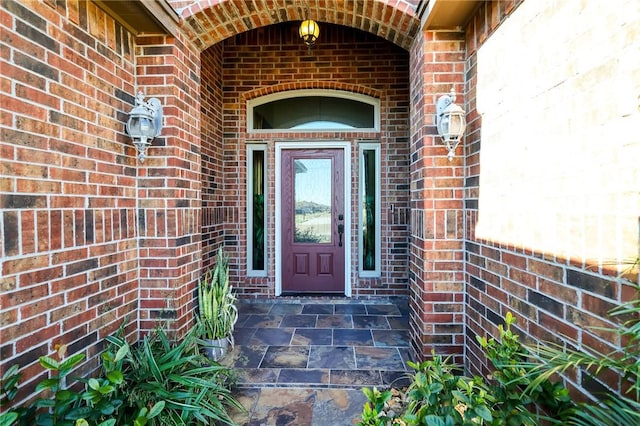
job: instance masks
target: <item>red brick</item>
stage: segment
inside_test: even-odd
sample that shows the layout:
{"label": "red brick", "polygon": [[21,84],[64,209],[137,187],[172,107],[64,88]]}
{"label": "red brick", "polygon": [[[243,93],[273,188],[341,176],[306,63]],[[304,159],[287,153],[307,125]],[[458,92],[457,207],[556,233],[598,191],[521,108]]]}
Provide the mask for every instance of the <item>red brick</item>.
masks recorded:
{"label": "red brick", "polygon": [[27,179],[17,179],[16,184],[17,191],[21,193],[57,193],[61,192],[61,185],[57,182]]}
{"label": "red brick", "polygon": [[600,317],[607,317],[611,310],[619,305],[598,297],[586,293],[582,293],[582,308]]}
{"label": "red brick", "polygon": [[51,310],[51,321],[56,323],[66,318],[68,318],[78,313],[86,311],[86,301],[76,301],[78,302],[65,304],[55,308]]}
{"label": "red brick", "polygon": [[518,269],[514,268],[510,268],[508,276],[511,279],[527,286],[527,287],[534,288],[536,287],[536,283],[537,277],[534,275]]}
{"label": "red brick", "polygon": [[22,231],[21,239],[22,243],[22,254],[33,254],[35,251],[36,238],[35,229],[35,211],[23,211],[20,215],[21,220],[20,223],[20,227]]}
{"label": "red brick", "polygon": [[54,324],[47,327],[40,328],[34,333],[30,334],[16,342],[16,351],[22,352],[27,350],[38,345],[39,343],[48,341],[57,335],[60,331],[58,324]]}
{"label": "red brick", "polygon": [[[43,119],[35,119],[21,116],[17,116],[15,120],[16,124],[16,128],[22,131],[33,133],[40,135],[55,137],[59,135],[59,128],[55,125],[46,123]],[[24,158],[18,156],[18,160],[27,161],[28,157]],[[35,154],[34,150],[29,152],[32,154]],[[22,150],[18,152],[24,152],[27,150]]]}
{"label": "red brick", "polygon": [[0,312],[0,327],[3,327],[16,323],[18,319],[18,309],[6,309]]}
{"label": "red brick", "polygon": [[571,305],[576,306],[578,302],[578,295],[576,290],[570,287],[551,281],[541,278],[539,278],[539,289],[542,293],[552,295],[556,299],[560,300]]}
{"label": "red brick", "polygon": [[568,306],[566,314],[567,320],[571,323],[585,330],[589,330],[589,333],[596,335],[608,341],[616,341],[616,333],[612,331],[613,325],[609,322],[595,316],[592,313],[586,312],[577,308],[569,307]]}
{"label": "red brick", "polygon": [[527,258],[514,253],[510,252],[503,251],[501,254],[502,262],[514,267],[525,270],[527,267]]}
{"label": "red brick", "polygon": [[582,336],[582,340],[581,341],[584,346],[585,351],[591,350],[596,352],[600,354],[607,354],[612,353],[615,349],[615,347],[607,342],[595,337],[589,333],[584,332]]}
{"label": "red brick", "polygon": [[17,322],[6,328],[4,328],[2,332],[3,342],[9,342],[15,340],[21,336],[30,334],[46,326],[47,324],[47,315],[44,313],[39,316],[23,321]]}
{"label": "red brick", "polygon": [[[15,89],[15,93],[17,97],[21,98],[29,102],[38,104],[44,106],[48,108],[56,109],[60,108],[61,101],[59,97],[53,96],[42,90],[38,90],[37,88],[17,84]],[[43,114],[41,118],[47,117]]]}
{"label": "red brick", "polygon": [[[74,302],[79,300],[86,299],[93,294],[98,291],[99,287],[98,283],[87,283],[81,287],[77,287],[72,290],[67,292],[66,295],[67,302]],[[81,277],[84,277],[84,274],[82,274]]]}
{"label": "red brick", "polygon": [[557,282],[563,282],[564,272],[564,268],[560,266],[551,264],[547,262],[538,261],[533,259],[528,259],[528,271]]}
{"label": "red brick", "polygon": [[567,337],[577,341],[579,332],[577,327],[572,323],[568,323],[561,320],[557,318],[542,311],[540,311],[538,316],[538,320],[541,325],[549,330],[551,330],[559,335]]}
{"label": "red brick", "polygon": [[31,177],[38,178],[46,178],[48,174],[48,168],[45,166],[40,166],[28,163],[11,163],[7,162],[1,165],[3,172],[6,176],[12,175],[13,176]]}
{"label": "red brick", "polygon": [[[86,333],[88,329],[88,323],[94,319],[96,315],[96,309],[88,309],[68,317],[62,318],[61,323],[62,332],[66,332],[71,330],[75,330],[79,328]],[[83,336],[76,332],[69,336],[72,341]]]}
{"label": "red brick", "polygon": [[40,255],[36,256],[22,257],[15,259],[11,259],[3,261],[2,268],[2,275],[6,276],[45,267],[49,265],[49,260],[48,255]]}
{"label": "red brick", "polygon": [[[32,103],[29,103],[15,97],[5,96],[3,99],[3,106],[14,113],[23,116],[25,115],[37,120],[42,121],[46,120],[47,116],[47,110],[43,108],[39,107]],[[31,130],[36,127],[36,122],[26,118],[15,118],[21,121],[26,130]],[[42,123],[39,128],[43,129],[46,126]],[[27,124],[32,123],[34,124]]]}

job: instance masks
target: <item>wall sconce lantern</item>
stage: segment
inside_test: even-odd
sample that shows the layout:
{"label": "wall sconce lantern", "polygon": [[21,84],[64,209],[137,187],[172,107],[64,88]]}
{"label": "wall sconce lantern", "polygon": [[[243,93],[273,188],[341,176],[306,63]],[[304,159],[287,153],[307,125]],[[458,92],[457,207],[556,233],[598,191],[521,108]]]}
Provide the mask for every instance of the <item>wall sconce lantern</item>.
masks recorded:
{"label": "wall sconce lantern", "polygon": [[160,134],[162,127],[162,106],[160,102],[157,98],[152,98],[145,102],[143,93],[139,93],[136,98],[136,105],[129,114],[129,119],[126,125],[126,131],[132,139],[134,145],[139,154],[140,162],[144,162],[146,151],[154,138]]}
{"label": "wall sconce lantern", "polygon": [[456,96],[454,89],[452,88],[450,94],[441,96],[436,103],[436,113],[435,118],[438,134],[442,137],[442,141],[448,151],[448,160],[452,161],[457,147],[460,142],[466,127],[465,111],[459,105],[455,104]]}
{"label": "wall sconce lantern", "polygon": [[310,48],[314,45],[318,37],[319,33],[319,27],[317,23],[313,20],[306,20],[301,23],[299,30],[299,35],[307,46]]}

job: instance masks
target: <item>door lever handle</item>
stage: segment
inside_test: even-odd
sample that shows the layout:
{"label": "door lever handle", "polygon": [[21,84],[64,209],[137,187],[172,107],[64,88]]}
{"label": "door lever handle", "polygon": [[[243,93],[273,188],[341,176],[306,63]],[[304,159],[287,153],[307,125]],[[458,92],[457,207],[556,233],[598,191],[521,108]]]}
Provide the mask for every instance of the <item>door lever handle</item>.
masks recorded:
{"label": "door lever handle", "polygon": [[338,224],[339,242],[339,247],[342,247],[342,238],[344,231],[344,224]]}

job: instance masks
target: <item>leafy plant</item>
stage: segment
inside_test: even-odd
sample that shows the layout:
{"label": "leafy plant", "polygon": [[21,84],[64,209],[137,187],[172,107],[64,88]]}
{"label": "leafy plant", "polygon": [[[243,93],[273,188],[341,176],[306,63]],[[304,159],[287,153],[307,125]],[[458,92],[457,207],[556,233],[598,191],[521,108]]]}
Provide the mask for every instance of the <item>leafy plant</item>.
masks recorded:
{"label": "leafy plant", "polygon": [[[44,392],[42,397],[25,407],[17,407],[0,415],[0,426],[18,425],[23,426],[131,426],[162,425],[233,424],[226,411],[228,407],[245,410],[234,398],[228,389],[233,379],[232,371],[200,355],[197,344],[197,337],[194,330],[178,343],[171,341],[163,330],[159,329],[132,349],[119,334],[106,338],[110,345],[101,355],[103,374],[96,378],[74,379],[69,375],[85,359],[82,353],[65,358],[66,346],[61,346],[54,357],[40,357],[40,364],[50,372],[50,377],[41,381],[37,386],[37,390]],[[2,377],[2,403],[12,401],[17,393],[20,374],[17,366],[12,366]],[[78,386],[84,383],[84,389]]]}
{"label": "leafy plant", "polygon": [[[21,376],[18,365],[13,365],[9,367],[0,380],[0,406],[4,406],[13,401],[18,391],[18,386]],[[19,418],[35,418],[35,406],[30,407],[17,407],[0,414],[0,426],[8,426],[16,424]]]}
{"label": "leafy plant", "polygon": [[381,391],[375,387],[372,389],[364,388],[363,391],[368,400],[364,405],[360,423],[358,424],[361,426],[383,426],[393,419],[389,415],[388,417],[385,407],[392,395],[391,390]]}
{"label": "leafy plant", "polygon": [[[408,363],[415,371],[400,415],[389,415],[388,402],[391,392],[365,389],[368,400],[363,409],[361,426],[412,425],[446,426],[461,425],[538,425],[542,421],[551,424],[586,426],[615,426],[640,424],[640,284],[634,284],[638,297],[610,311],[611,316],[620,318],[619,326],[599,329],[618,334],[623,347],[608,354],[599,354],[552,344],[535,348],[524,348],[511,328],[516,318],[509,312],[505,318],[505,326],[499,326],[499,339],[477,338],[495,369],[487,382],[477,376],[472,379],[459,376],[456,368],[434,353],[432,359],[419,364]],[[626,381],[626,392],[622,395],[605,394],[598,402],[573,403],[567,389],[559,382],[552,382],[552,377],[576,369],[584,374],[596,376],[606,371],[612,372]],[[640,267],[640,257],[631,262],[631,269]],[[638,277],[637,269],[620,277]],[[577,349],[581,346],[573,342]]]}
{"label": "leafy plant", "polygon": [[416,372],[408,391],[409,401],[407,413],[403,416],[403,420],[410,424],[446,425],[463,424],[482,424],[493,421],[490,407],[493,398],[488,394],[486,386],[482,380],[477,377],[472,379],[457,374],[460,369],[450,363],[450,358],[443,359],[441,355],[432,354],[432,359],[419,364],[408,363]]}
{"label": "leafy plant", "polygon": [[[122,403],[115,395],[118,387],[124,383],[124,377],[119,369],[122,360],[130,348],[126,344],[114,355],[106,351],[101,357],[112,361],[105,367],[106,377],[74,380],[69,375],[84,359],[84,354],[77,354],[65,359],[67,345],[59,345],[55,357],[43,356],[39,358],[40,365],[50,372],[50,377],[38,383],[36,390],[48,396],[39,398],[34,403],[24,407],[18,407],[0,415],[0,425],[5,426],[13,425],[72,426],[114,426],[117,422],[112,416],[116,414]],[[2,379],[3,402],[10,402],[16,395],[20,378],[18,366],[14,365],[8,369]],[[159,402],[149,409],[146,407],[131,419],[125,418],[118,425],[143,426],[162,411],[165,402]],[[77,381],[86,384],[84,391],[75,391]]]}
{"label": "leafy plant", "polygon": [[511,326],[515,323],[516,319],[510,311],[505,316],[505,327],[499,326],[499,342],[494,339],[476,337],[487,357],[495,369],[491,377],[493,381],[489,387],[499,406],[500,416],[506,425],[537,425],[539,414],[529,410],[533,409],[542,408],[547,411],[554,420],[563,420],[567,415],[567,411],[571,406],[568,390],[560,383],[553,383],[547,378],[540,378],[527,394],[523,391],[538,377],[530,371],[532,367],[526,361],[527,352],[519,342],[518,337],[512,330]]}
{"label": "leafy plant", "polygon": [[52,398],[41,398],[36,401],[36,408],[48,408],[49,410],[40,412],[36,417],[36,421],[38,425],[69,425],[73,424],[73,420],[84,417],[78,414],[79,404],[82,398],[80,394],[70,389],[65,388],[66,379],[70,372],[78,366],[84,359],[84,354],[80,353],[65,359],[66,345],[61,345],[57,352],[59,360],[53,358],[48,356],[43,356],[39,358],[39,364],[50,372],[50,377],[40,382],[36,387],[37,392],[48,391],[52,394]]}
{"label": "leafy plant", "polygon": [[209,339],[219,339],[228,338],[233,343],[232,333],[238,317],[237,307],[235,305],[236,298],[232,287],[229,283],[228,263],[228,259],[220,248],[218,252],[216,264],[213,270],[208,271],[201,280],[198,287],[199,318],[205,337]]}
{"label": "leafy plant", "polygon": [[523,365],[524,350],[510,327],[516,320],[510,313],[505,318],[506,327],[499,327],[500,339],[478,339],[494,369],[489,382],[478,376],[471,378],[463,376],[460,368],[450,363],[450,359],[432,352],[432,358],[421,363],[407,362],[415,371],[407,391],[402,413],[390,417],[387,407],[388,394],[377,389],[364,391],[369,401],[363,409],[361,426],[380,426],[392,424],[442,426],[465,425],[519,425],[536,426],[542,417],[536,411],[537,406],[543,406],[550,411],[555,419],[563,419],[570,403],[566,389],[547,380],[540,380],[531,394],[525,395],[523,391],[531,381],[528,371]]}
{"label": "leafy plant", "polygon": [[[178,343],[171,341],[164,330],[159,329],[147,337],[123,359],[123,371],[127,380],[127,384],[122,393],[123,406],[119,413],[118,421],[160,401],[164,401],[164,408],[151,424],[169,425],[214,424],[218,422],[234,424],[227,413],[227,407],[243,408],[235,399],[229,390],[232,377],[231,370],[207,359],[199,353],[197,342],[197,330],[193,329]],[[126,342],[118,336],[111,336],[106,339],[118,349],[125,346]]]}
{"label": "leafy plant", "polygon": [[494,421],[492,410],[494,399],[489,393],[486,384],[478,377],[471,379],[457,374],[459,369],[450,363],[450,358],[443,359],[441,355],[433,353],[431,359],[420,363],[407,363],[415,371],[412,377],[412,382],[406,391],[404,405],[401,413],[394,413],[387,404],[392,395],[390,390],[385,391],[365,389],[363,390],[369,401],[364,405],[360,426],[413,425],[427,425],[432,426],[500,424]]}

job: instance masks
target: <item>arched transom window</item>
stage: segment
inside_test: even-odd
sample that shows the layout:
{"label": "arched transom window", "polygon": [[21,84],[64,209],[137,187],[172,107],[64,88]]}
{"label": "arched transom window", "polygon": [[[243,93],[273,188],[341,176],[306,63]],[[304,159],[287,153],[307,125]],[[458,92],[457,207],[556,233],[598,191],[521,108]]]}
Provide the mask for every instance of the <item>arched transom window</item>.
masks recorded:
{"label": "arched transom window", "polygon": [[247,105],[248,119],[248,131],[324,131],[346,131],[359,130],[378,131],[380,120],[380,103],[378,99],[365,95],[336,90],[320,90],[312,89],[281,92],[250,100]]}

